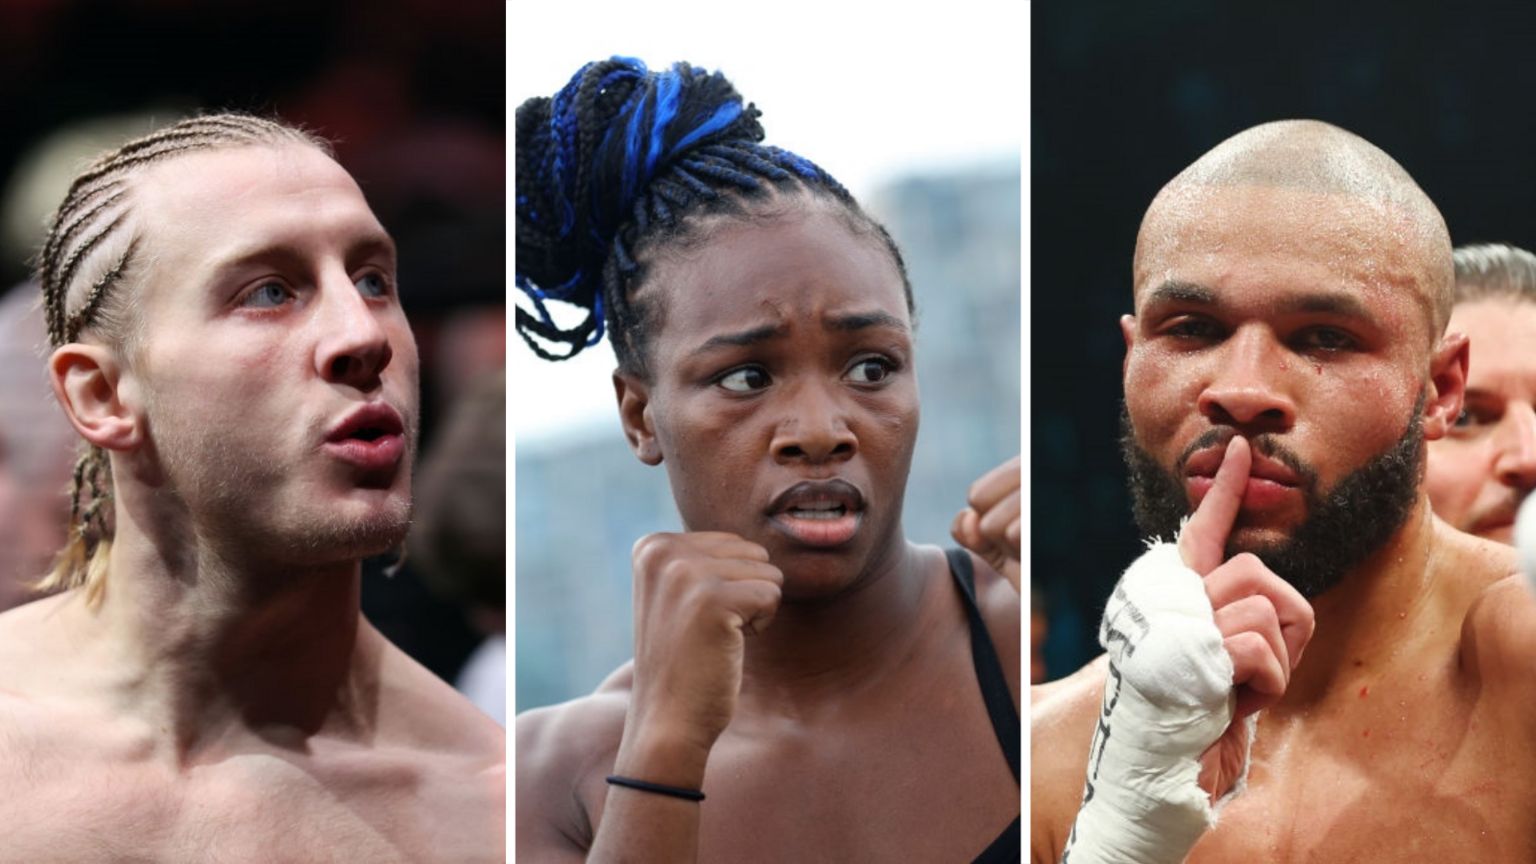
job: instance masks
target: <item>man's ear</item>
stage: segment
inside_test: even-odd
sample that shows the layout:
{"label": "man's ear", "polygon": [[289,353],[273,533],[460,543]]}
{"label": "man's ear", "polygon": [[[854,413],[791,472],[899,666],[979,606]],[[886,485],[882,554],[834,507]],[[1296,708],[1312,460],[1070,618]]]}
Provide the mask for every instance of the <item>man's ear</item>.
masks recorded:
{"label": "man's ear", "polygon": [[1130,354],[1135,342],[1136,319],[1133,314],[1125,314],[1120,317],[1120,327],[1125,345],[1125,353],[1122,359],[1122,383],[1123,383],[1130,358]]}
{"label": "man's ear", "polygon": [[1431,359],[1429,389],[1426,399],[1423,429],[1426,440],[1436,440],[1445,436],[1462,410],[1465,395],[1469,357],[1469,339],[1462,333],[1448,333],[1440,342]]}
{"label": "man's ear", "polygon": [[621,422],[625,435],[637,457],[645,464],[653,466],[661,463],[663,458],[656,437],[650,413],[649,386],[636,376],[620,371],[615,371],[612,376],[618,403]]}
{"label": "man's ear", "polygon": [[56,398],[77,432],[91,444],[108,451],[126,451],[138,446],[143,438],[142,420],[124,387],[122,371],[113,352],[101,346],[72,343],[56,348],[48,362],[49,376]]}

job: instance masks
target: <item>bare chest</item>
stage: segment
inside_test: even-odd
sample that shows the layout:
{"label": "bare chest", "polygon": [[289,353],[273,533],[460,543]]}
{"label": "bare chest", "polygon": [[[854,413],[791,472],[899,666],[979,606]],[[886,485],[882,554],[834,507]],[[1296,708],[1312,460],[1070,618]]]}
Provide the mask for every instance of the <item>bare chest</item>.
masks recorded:
{"label": "bare chest", "polygon": [[[704,787],[708,799],[700,805],[700,862],[836,862],[876,860],[969,861],[977,855],[1019,816],[1020,790],[983,705],[973,674],[962,678],[928,678],[893,686],[869,700],[853,700],[810,723],[738,716],[711,752]],[[594,826],[600,820],[607,789],[598,771],[581,784]]]}
{"label": "bare chest", "polygon": [[[1019,817],[1020,789],[988,728],[944,734],[888,740],[878,747],[840,747],[837,739],[785,742],[753,752],[731,752],[709,773],[736,780],[728,789],[722,781],[716,811],[704,813],[701,822],[701,861],[971,861]],[[750,837],[752,853],[745,857],[738,851],[743,837]]]}
{"label": "bare chest", "polygon": [[10,776],[20,793],[0,799],[0,823],[9,826],[0,861],[123,862],[311,862],[500,861],[503,850],[499,804],[481,778],[463,777],[457,787],[435,768],[397,759],[365,769],[318,770],[273,756],[240,756],[180,774],[169,774],[160,764],[32,760],[27,773]]}
{"label": "bare chest", "polygon": [[[1381,704],[1322,717],[1304,727],[1281,731],[1266,742],[1263,723],[1256,739],[1249,788],[1222,811],[1217,827],[1203,838],[1188,859],[1195,864],[1240,860],[1287,862],[1514,861],[1536,860],[1536,830],[1528,816],[1536,802],[1536,756],[1521,736],[1510,735],[1496,712],[1447,690],[1434,693],[1381,694]],[[1368,690],[1356,696],[1363,703],[1373,697]]]}

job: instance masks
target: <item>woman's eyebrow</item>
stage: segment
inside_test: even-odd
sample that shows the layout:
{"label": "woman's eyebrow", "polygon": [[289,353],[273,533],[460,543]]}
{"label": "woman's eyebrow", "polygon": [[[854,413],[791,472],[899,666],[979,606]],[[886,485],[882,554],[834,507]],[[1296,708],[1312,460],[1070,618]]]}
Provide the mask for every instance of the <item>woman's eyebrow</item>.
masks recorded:
{"label": "woman's eyebrow", "polygon": [[[719,334],[709,338],[695,350],[700,353],[722,348],[751,346],[786,336],[789,330],[788,323],[763,325],[738,332]],[[870,312],[829,315],[823,317],[822,326],[827,330],[844,332],[861,330],[872,327],[885,327],[905,332],[908,326],[900,319],[885,312]]]}
{"label": "woman's eyebrow", "polygon": [[703,352],[726,347],[739,347],[755,345],[786,334],[788,330],[787,324],[765,325],[733,333],[720,334],[707,339],[696,351]]}
{"label": "woman's eyebrow", "polygon": [[854,331],[874,327],[886,327],[903,331],[908,329],[906,324],[900,319],[885,312],[870,312],[866,313],[852,313],[840,315],[831,315],[823,317],[823,325],[825,329],[836,331]]}

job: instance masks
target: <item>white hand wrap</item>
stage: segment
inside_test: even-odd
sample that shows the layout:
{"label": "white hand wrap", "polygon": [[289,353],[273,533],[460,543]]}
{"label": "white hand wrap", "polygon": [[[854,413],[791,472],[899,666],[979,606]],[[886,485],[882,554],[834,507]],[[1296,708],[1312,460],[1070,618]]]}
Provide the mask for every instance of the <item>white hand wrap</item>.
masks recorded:
{"label": "white hand wrap", "polygon": [[1101,623],[1100,641],[1110,656],[1102,707],[1090,752],[1084,800],[1063,853],[1063,864],[1108,864],[1115,861],[1154,864],[1180,862],[1215,818],[1206,793],[1198,786],[1199,757],[1227,728],[1234,712],[1233,671],[1200,576],[1184,565],[1175,544],[1158,543],[1133,563],[1116,586]]}

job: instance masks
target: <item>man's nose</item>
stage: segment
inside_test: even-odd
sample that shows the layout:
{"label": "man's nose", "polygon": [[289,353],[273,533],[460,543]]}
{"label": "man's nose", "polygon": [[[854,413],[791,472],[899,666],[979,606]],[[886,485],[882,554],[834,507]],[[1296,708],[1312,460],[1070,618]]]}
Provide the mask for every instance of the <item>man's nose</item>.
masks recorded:
{"label": "man's nose", "polygon": [[351,386],[364,391],[370,391],[379,387],[381,374],[393,356],[389,335],[380,318],[384,311],[378,305],[369,303],[346,273],[339,270],[326,276],[320,291],[321,312],[320,317],[321,334],[316,349],[316,368],[322,379]]}
{"label": "man's nose", "polygon": [[1252,328],[1237,331],[1211,353],[1208,379],[1197,398],[1197,409],[1214,424],[1231,426],[1248,435],[1287,431],[1294,425],[1296,410],[1287,386],[1297,360],[1264,329]]}
{"label": "man's nose", "polygon": [[1512,487],[1529,490],[1536,487],[1536,408],[1532,404],[1511,402],[1507,406],[1505,414],[1500,423],[1499,455],[1495,462],[1495,472],[1500,482]]}
{"label": "man's nose", "polygon": [[801,461],[813,464],[847,460],[857,453],[859,443],[847,423],[843,402],[833,390],[837,384],[810,383],[796,388],[786,395],[785,415],[780,421],[770,445],[774,457],[780,464]]}

